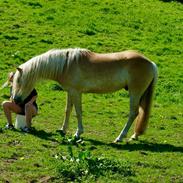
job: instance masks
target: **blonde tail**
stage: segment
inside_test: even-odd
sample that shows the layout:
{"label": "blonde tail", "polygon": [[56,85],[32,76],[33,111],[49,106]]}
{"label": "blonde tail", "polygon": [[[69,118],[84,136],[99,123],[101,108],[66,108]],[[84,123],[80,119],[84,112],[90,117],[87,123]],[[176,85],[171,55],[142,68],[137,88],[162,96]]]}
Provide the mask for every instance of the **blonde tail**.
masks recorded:
{"label": "blonde tail", "polygon": [[134,134],[136,137],[136,138],[140,135],[144,133],[147,127],[152,103],[152,100],[156,83],[157,81],[158,74],[157,72],[157,68],[156,64],[152,62],[153,64],[154,74],[154,78],[153,80],[141,98],[139,108],[139,113],[136,120]]}

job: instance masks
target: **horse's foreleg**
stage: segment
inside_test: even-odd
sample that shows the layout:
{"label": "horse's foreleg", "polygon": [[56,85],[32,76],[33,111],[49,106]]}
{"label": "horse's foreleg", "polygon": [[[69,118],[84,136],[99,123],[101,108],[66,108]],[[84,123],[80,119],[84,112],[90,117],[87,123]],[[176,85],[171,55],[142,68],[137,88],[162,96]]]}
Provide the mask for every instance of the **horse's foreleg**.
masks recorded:
{"label": "horse's foreleg", "polygon": [[64,122],[62,126],[61,131],[63,134],[66,134],[67,129],[69,124],[69,120],[70,114],[72,110],[73,105],[72,98],[69,92],[67,95],[66,107],[65,111],[65,115]]}
{"label": "horse's foreleg", "polygon": [[75,109],[78,122],[78,127],[76,132],[74,136],[77,138],[79,138],[82,133],[84,132],[82,122],[82,106],[81,99],[82,101],[81,97],[82,99],[81,93],[75,93],[73,97],[73,101]]}
{"label": "horse's foreleg", "polygon": [[130,99],[130,112],[128,120],[121,132],[119,136],[116,138],[114,142],[118,142],[122,141],[123,138],[126,137],[127,133],[136,117],[137,117],[138,114],[139,104],[140,97],[131,96]]}

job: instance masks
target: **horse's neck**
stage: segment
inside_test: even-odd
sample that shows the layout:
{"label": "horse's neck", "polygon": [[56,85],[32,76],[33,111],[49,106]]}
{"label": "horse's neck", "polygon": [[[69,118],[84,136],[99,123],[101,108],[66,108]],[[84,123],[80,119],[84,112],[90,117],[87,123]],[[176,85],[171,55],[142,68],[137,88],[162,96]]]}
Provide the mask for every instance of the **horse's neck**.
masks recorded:
{"label": "horse's neck", "polygon": [[43,64],[40,68],[39,66],[38,73],[38,79],[46,79],[58,81],[58,80],[61,76],[61,73],[58,72],[59,68],[57,63],[55,62],[50,63],[52,64]]}

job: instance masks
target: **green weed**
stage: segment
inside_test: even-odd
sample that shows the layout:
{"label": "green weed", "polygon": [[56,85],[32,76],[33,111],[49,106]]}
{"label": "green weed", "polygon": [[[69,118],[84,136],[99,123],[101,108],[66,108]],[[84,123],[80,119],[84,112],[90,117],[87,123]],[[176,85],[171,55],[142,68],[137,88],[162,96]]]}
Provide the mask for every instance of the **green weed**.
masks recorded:
{"label": "green weed", "polygon": [[56,168],[60,177],[65,181],[77,181],[81,182],[86,181],[98,181],[98,179],[104,178],[105,180],[109,179],[114,181],[115,180],[122,179],[126,177],[126,176],[130,177],[135,175],[131,168],[129,164],[131,164],[129,162],[121,161],[117,161],[112,159],[108,159],[104,157],[97,157],[93,156],[89,150],[85,150],[81,151],[76,155],[74,155],[73,151],[71,146],[68,146],[68,152],[69,156],[56,155],[55,157],[58,161],[55,163],[57,164]]}

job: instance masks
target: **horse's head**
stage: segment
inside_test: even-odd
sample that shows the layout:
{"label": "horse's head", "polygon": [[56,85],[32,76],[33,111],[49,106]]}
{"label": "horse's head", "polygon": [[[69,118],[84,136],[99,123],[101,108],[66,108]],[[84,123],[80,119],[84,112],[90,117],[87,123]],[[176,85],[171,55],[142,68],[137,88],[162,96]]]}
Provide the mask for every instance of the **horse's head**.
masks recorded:
{"label": "horse's head", "polygon": [[12,96],[13,100],[17,103],[20,103],[29,95],[33,88],[33,85],[32,88],[29,84],[28,80],[26,76],[26,74],[22,68],[17,68],[17,72],[16,70],[13,80]]}

